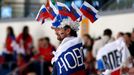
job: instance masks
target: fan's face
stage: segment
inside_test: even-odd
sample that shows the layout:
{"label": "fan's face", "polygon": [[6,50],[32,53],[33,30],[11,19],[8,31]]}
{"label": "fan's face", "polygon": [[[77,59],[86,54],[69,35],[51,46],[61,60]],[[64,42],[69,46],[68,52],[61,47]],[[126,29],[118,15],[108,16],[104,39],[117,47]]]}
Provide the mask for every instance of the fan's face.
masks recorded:
{"label": "fan's face", "polygon": [[66,30],[65,30],[62,28],[56,28],[58,29],[54,29],[57,36],[57,38],[60,42],[61,41],[66,37],[67,37]]}
{"label": "fan's face", "polygon": [[124,38],[126,43],[127,43],[131,42],[131,38],[127,35],[125,33]]}

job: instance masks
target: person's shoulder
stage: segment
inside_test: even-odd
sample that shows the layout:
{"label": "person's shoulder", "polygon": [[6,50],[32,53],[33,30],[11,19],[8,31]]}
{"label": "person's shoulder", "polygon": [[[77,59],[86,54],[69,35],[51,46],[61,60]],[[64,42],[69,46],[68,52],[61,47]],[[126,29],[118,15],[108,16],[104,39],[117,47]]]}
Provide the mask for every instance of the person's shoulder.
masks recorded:
{"label": "person's shoulder", "polygon": [[99,49],[100,48],[103,46],[103,43],[101,39],[100,40],[96,40],[94,43],[93,48]]}
{"label": "person's shoulder", "polygon": [[116,45],[116,43],[114,42],[110,42],[112,43],[109,43],[105,45],[98,50],[98,56],[99,54],[98,58],[99,57],[104,54],[106,54],[111,51],[115,49]]}
{"label": "person's shoulder", "polygon": [[20,33],[17,37],[16,39],[18,42],[21,38],[22,40],[22,33]]}
{"label": "person's shoulder", "polygon": [[109,41],[110,42],[116,41],[115,40],[115,38],[111,37]]}
{"label": "person's shoulder", "polygon": [[69,41],[68,39],[67,42],[64,43],[60,45],[60,48],[67,48],[80,44],[82,44],[82,39],[78,37],[70,37]]}
{"label": "person's shoulder", "polygon": [[107,53],[107,49],[105,47],[101,47],[98,51],[97,56],[97,58],[99,58],[103,55]]}
{"label": "person's shoulder", "polygon": [[18,37],[22,37],[22,33],[21,32],[18,36]]}
{"label": "person's shoulder", "polygon": [[78,37],[75,37],[73,38],[69,41],[67,42],[74,43],[82,43],[82,38]]}

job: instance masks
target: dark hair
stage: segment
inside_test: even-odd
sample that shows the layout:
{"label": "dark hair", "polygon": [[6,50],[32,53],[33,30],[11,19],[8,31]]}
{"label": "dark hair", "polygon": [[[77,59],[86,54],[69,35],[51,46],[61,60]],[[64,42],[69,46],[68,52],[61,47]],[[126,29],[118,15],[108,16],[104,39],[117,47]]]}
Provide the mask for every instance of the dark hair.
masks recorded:
{"label": "dark hair", "polygon": [[85,34],[82,36],[84,36],[91,40],[92,44],[93,44],[94,41],[92,37],[91,39],[91,36],[89,34]]}
{"label": "dark hair", "polygon": [[7,36],[13,36],[11,37],[15,38],[15,36],[13,28],[10,26],[6,28],[11,32],[9,33],[8,34]]}
{"label": "dark hair", "polygon": [[88,34],[86,34],[82,35],[88,38],[88,39],[92,39],[90,35]]}
{"label": "dark hair", "polygon": [[123,32],[119,32],[119,33],[122,37],[124,34]]}
{"label": "dark hair", "polygon": [[10,26],[6,28],[10,31],[9,35],[14,35],[14,32],[12,27]]}
{"label": "dark hair", "polygon": [[128,32],[124,34],[126,35],[130,38],[131,37],[131,33]]}
{"label": "dark hair", "polygon": [[29,30],[28,26],[24,26],[22,34],[24,36],[22,37],[24,41],[25,40],[26,40],[29,35]]}
{"label": "dark hair", "polygon": [[45,38],[41,38],[37,41],[43,41],[44,39]]}
{"label": "dark hair", "polygon": [[112,33],[111,29],[105,29],[103,35],[107,35],[107,36],[111,37]]}
{"label": "dark hair", "polygon": [[91,51],[93,46],[94,41],[89,34],[84,34],[83,36],[87,37],[91,42],[91,45],[89,46],[84,45],[84,47],[87,47],[89,51]]}
{"label": "dark hair", "polygon": [[64,28],[65,30],[70,29],[71,29],[70,36],[78,37],[77,36],[77,32],[74,30],[68,25],[64,26]]}
{"label": "dark hair", "polygon": [[49,44],[50,42],[50,41],[49,37],[45,37],[44,40],[46,40]]}

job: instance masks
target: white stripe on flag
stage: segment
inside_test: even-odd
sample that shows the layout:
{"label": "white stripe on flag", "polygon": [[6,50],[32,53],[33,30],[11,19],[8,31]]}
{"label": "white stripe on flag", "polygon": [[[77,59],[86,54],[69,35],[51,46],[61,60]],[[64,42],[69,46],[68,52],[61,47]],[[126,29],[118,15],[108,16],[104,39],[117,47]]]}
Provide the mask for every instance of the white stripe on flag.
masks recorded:
{"label": "white stripe on flag", "polygon": [[57,15],[59,14],[59,13],[56,7],[52,4],[51,0],[49,0],[50,6]]}
{"label": "white stripe on flag", "polygon": [[73,7],[80,16],[82,16],[82,14],[80,10],[78,8],[74,3],[73,1],[71,5]]}
{"label": "white stripe on flag", "polygon": [[96,14],[95,16],[97,19],[101,17],[100,15]]}
{"label": "white stripe on flag", "polygon": [[60,2],[57,2],[57,5],[62,7],[66,7],[70,12],[70,10],[67,5],[64,4]]}
{"label": "white stripe on flag", "polygon": [[39,16],[42,9],[45,8],[47,10],[45,7],[45,5],[42,5],[39,11],[38,12],[37,16],[36,16],[35,20],[37,20]]}
{"label": "white stripe on flag", "polygon": [[99,11],[97,10],[91,5],[85,1],[84,1],[83,5],[85,5],[85,6],[90,8],[90,10],[91,8],[93,12],[94,11],[96,13]]}

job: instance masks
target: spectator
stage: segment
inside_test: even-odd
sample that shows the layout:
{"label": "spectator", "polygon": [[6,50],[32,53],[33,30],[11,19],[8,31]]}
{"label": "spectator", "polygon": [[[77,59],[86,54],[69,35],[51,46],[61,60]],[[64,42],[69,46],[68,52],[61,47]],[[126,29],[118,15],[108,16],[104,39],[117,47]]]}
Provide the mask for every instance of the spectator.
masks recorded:
{"label": "spectator", "polygon": [[33,41],[32,37],[29,33],[29,29],[28,26],[24,26],[22,33],[17,37],[17,42],[20,46],[20,47],[24,48],[26,57],[27,62],[28,61],[32,55],[33,45]]}
{"label": "spectator", "polygon": [[133,52],[134,48],[134,44],[132,42],[131,37],[131,33],[127,32],[127,34],[126,32],[124,36],[126,44],[129,50],[131,55],[132,55],[133,58],[134,56],[134,50]]}
{"label": "spectator", "polygon": [[84,58],[82,50],[82,42],[81,38],[78,38],[77,36],[77,32],[76,32],[78,28],[79,24],[78,26],[78,23],[74,22],[71,22],[71,19],[69,24],[66,24],[70,21],[63,21],[63,23],[59,26],[55,28],[54,25],[52,28],[54,29],[57,36],[57,38],[60,42],[61,40],[61,43],[55,52],[53,52],[54,56],[52,59],[53,69],[52,75],[85,75],[85,67],[83,58]]}
{"label": "spectator", "polygon": [[51,63],[51,60],[53,56],[52,51],[56,50],[55,49],[55,47],[50,43],[50,39],[47,37],[41,39],[38,41],[42,43],[39,44],[39,49],[38,47],[40,55],[42,56],[45,62]]}
{"label": "spectator", "polygon": [[4,53],[3,53],[6,61],[8,62],[9,61],[13,61],[14,57],[13,58],[14,51],[12,45],[12,44],[16,39],[14,32],[12,27],[8,27],[7,30],[7,35],[5,44],[5,48]]}
{"label": "spectator", "polygon": [[[83,50],[85,59],[87,59],[88,57],[88,59],[92,58],[92,53],[91,54],[93,43],[93,39],[89,36],[91,35],[85,34],[83,36],[84,46],[83,47],[84,49]],[[90,57],[87,56],[91,55]]]}
{"label": "spectator", "polygon": [[85,34],[83,36],[84,44],[84,48],[87,48],[87,50],[92,51],[93,41],[93,39],[89,36],[91,35]]}
{"label": "spectator", "polygon": [[39,46],[40,55],[42,56],[45,62],[44,63],[44,71],[45,75],[50,75],[51,72],[50,71],[51,67],[52,69],[51,60],[53,57],[52,51],[55,51],[55,47],[50,43],[50,39],[48,37],[44,37],[46,38],[43,38],[43,41],[44,47],[41,47]]}
{"label": "spectator", "polygon": [[[26,62],[25,62],[22,54],[18,54],[17,57],[17,61],[18,73],[19,75],[23,75],[25,70],[24,69],[26,67],[24,67],[26,64]],[[24,68],[22,68],[23,66]]]}
{"label": "spectator", "polygon": [[92,52],[93,40],[90,36],[91,35],[85,34],[84,36],[83,34],[84,45],[83,49],[84,48],[83,50],[85,58],[85,65],[86,69],[85,72],[86,70],[86,75],[95,74],[96,74],[95,66],[94,61],[94,59],[92,55]]}
{"label": "spectator", "polygon": [[[127,73],[128,71],[127,69],[132,67],[132,65],[130,61],[129,61],[131,57],[130,53],[125,43],[123,38],[121,38],[123,37],[119,38],[115,41],[108,44],[107,44],[98,51],[97,58],[96,57],[97,63],[97,67],[99,75],[103,73],[103,75],[121,75],[124,73]],[[121,74],[121,70],[123,71],[122,74]],[[125,69],[125,71],[122,70]]]}
{"label": "spectator", "polygon": [[133,42],[134,42],[134,28],[131,34],[132,43]]}
{"label": "spectator", "polygon": [[[43,63],[43,67],[44,71],[43,69],[43,75],[50,75],[51,73],[50,69],[52,69],[51,60],[53,56],[52,51],[56,50],[55,49],[55,47],[50,43],[50,39],[47,37],[39,39],[38,46],[38,50],[39,50],[38,54],[34,56],[34,59],[38,60],[42,60],[43,61],[39,64]],[[41,67],[38,66],[37,63],[34,63],[35,66],[37,66],[34,68],[37,74],[40,75],[40,74],[39,71],[40,73],[39,69],[35,69],[38,67],[41,68]],[[42,69],[40,69],[40,70],[41,70]],[[37,70],[38,70],[38,71],[37,72]]]}
{"label": "spectator", "polygon": [[114,39],[112,37],[112,33],[111,29],[105,29],[103,35],[103,37],[99,40],[96,41],[93,46],[93,50],[92,53],[94,58],[96,58],[96,57],[98,50],[106,44],[113,41]]}

